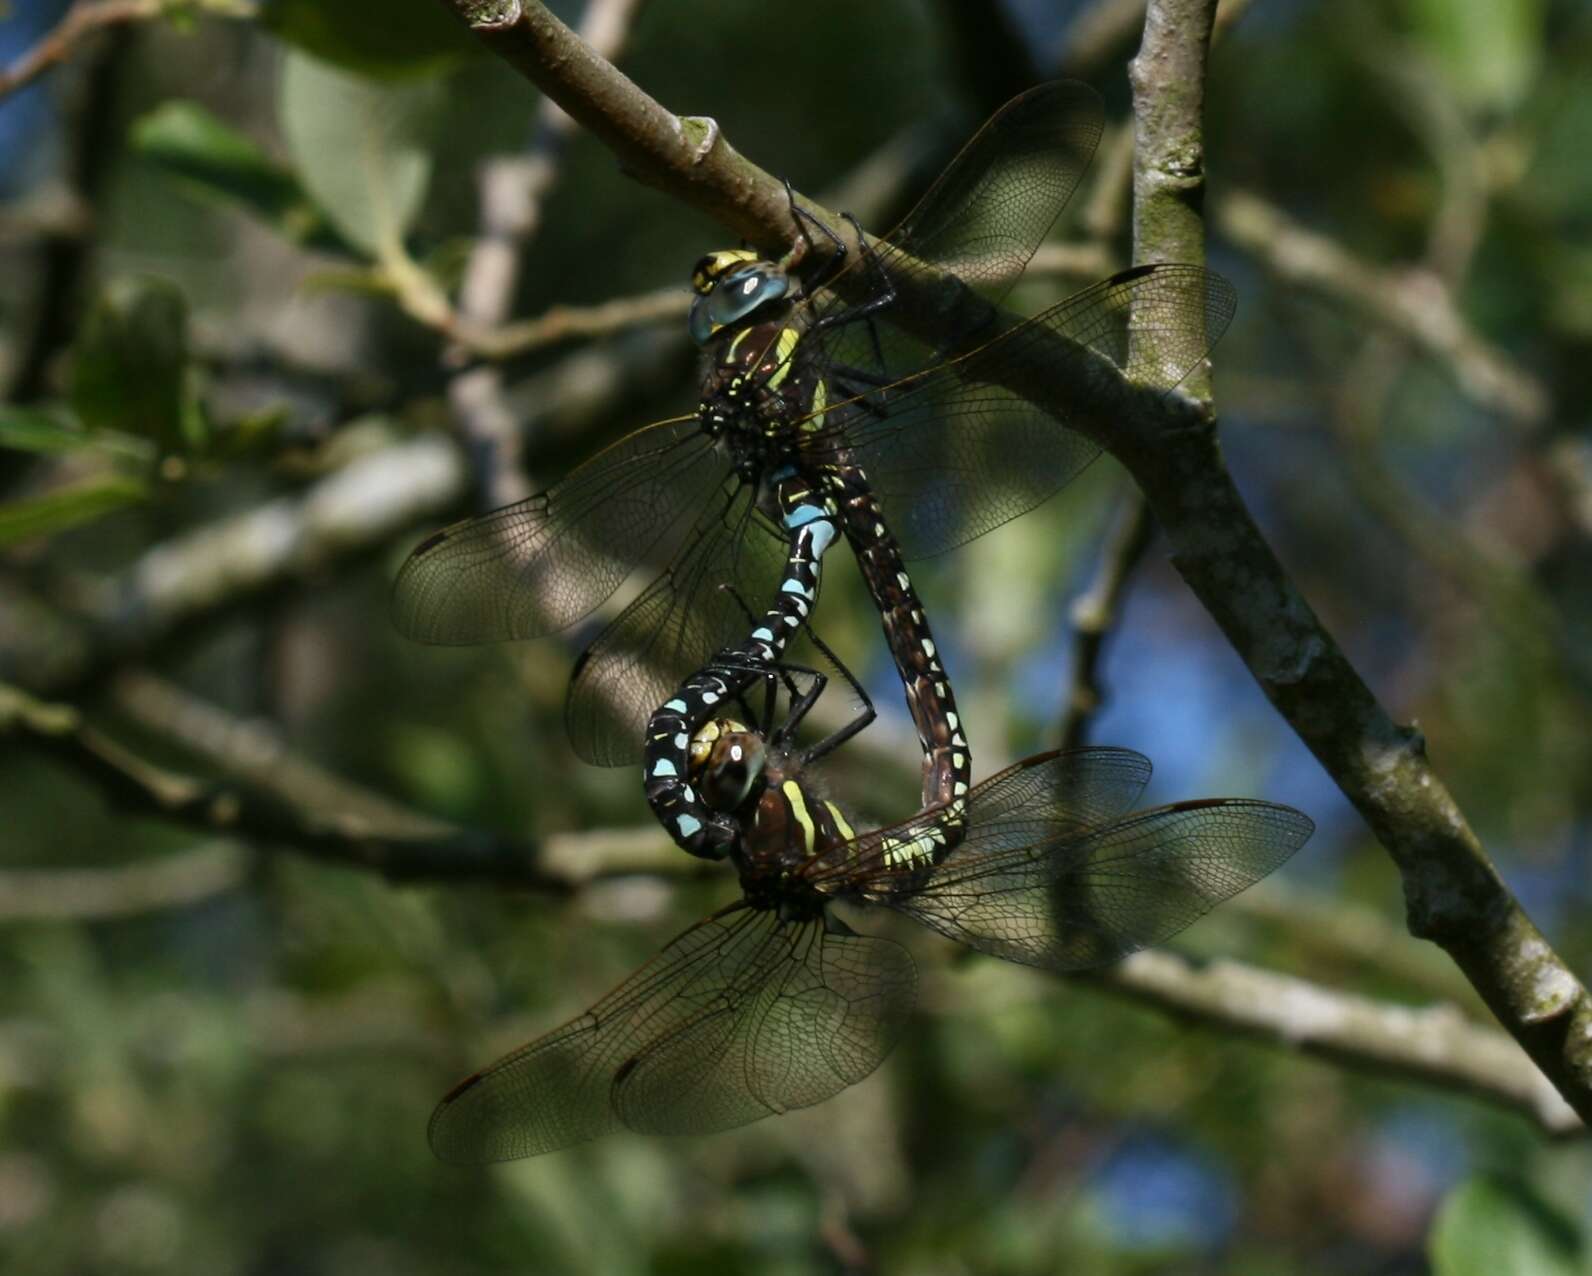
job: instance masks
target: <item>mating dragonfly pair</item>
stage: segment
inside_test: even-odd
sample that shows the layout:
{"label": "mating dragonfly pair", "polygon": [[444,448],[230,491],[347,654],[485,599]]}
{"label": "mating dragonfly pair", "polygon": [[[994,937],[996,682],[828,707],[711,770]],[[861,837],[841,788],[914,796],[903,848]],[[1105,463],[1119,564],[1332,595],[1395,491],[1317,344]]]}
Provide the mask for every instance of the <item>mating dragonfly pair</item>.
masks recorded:
{"label": "mating dragonfly pair", "polygon": [[[1167,937],[1280,864],[1310,836],[1311,821],[1289,808],[1239,799],[1205,799],[1131,813],[1151,768],[1136,752],[1100,748],[1039,755],[973,787],[967,736],[906,561],[957,546],[1036,506],[1083,469],[1098,452],[1051,399],[1043,409],[1013,390],[1014,372],[1059,342],[1087,352],[1139,385],[1170,392],[1205,356],[1235,310],[1231,286],[1203,268],[1168,263],[1131,269],[1016,323],[999,306],[1078,184],[1103,129],[1100,99],[1085,85],[1046,84],[1009,102],[971,140],[900,227],[883,241],[848,243],[791,200],[796,247],[779,263],[740,250],[710,254],[694,271],[690,331],[707,356],[698,411],[637,430],[531,499],[438,532],[415,549],[395,584],[394,618],[405,633],[428,642],[467,643],[545,635],[591,614],[643,563],[659,571],[578,660],[565,708],[576,752],[601,765],[643,762],[648,802],[683,850],[735,863],[743,897],[688,930],[592,1010],[461,1083],[440,1104],[429,1127],[432,1146],[447,1161],[497,1160],[555,1150],[619,1125],[648,1132],[710,1132],[821,1101],[870,1073],[893,1046],[914,1000],[912,959],[896,942],[851,931],[834,906],[889,907],[981,952],[1061,972],[1096,967]],[[919,734],[923,779],[922,808],[905,822],[858,836],[802,770],[867,725],[872,709],[805,753],[789,741],[827,679],[784,658],[816,604],[824,552],[843,539],[857,555]],[[771,599],[761,617],[748,613],[746,599]]]}

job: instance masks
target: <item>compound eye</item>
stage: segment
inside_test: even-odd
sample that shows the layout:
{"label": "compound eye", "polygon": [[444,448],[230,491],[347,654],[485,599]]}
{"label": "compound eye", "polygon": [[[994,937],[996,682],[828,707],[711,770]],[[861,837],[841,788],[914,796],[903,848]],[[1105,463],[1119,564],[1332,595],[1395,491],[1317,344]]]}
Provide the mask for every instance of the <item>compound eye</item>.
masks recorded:
{"label": "compound eye", "polygon": [[718,254],[708,254],[699,259],[691,270],[691,284],[693,291],[700,295],[704,295],[711,291],[720,269]]}
{"label": "compound eye", "polygon": [[714,323],[723,326],[739,321],[764,305],[785,296],[789,288],[789,278],[766,263],[760,263],[730,272],[720,279],[707,299],[709,313]]}
{"label": "compound eye", "polygon": [[688,328],[689,334],[694,343],[700,346],[705,345],[721,325],[715,323],[710,313],[711,295],[701,295],[694,299],[689,315]]}
{"label": "compound eye", "polygon": [[698,788],[705,804],[711,809],[723,812],[732,812],[742,805],[763,773],[766,759],[766,749],[761,737],[749,732],[737,731],[726,734],[715,741],[705,763],[696,776]]}

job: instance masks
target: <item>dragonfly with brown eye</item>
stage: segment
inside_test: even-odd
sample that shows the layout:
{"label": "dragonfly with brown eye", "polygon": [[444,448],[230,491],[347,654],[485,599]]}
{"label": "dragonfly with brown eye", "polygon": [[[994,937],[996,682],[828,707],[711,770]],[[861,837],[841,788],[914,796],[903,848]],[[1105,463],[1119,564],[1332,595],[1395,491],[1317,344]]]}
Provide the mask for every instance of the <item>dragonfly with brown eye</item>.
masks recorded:
{"label": "dragonfly with brown eye", "polygon": [[[970,790],[962,840],[938,863],[912,854],[924,815],[858,835],[806,772],[848,728],[804,751],[791,746],[795,728],[825,687],[824,674],[786,664],[764,670],[764,712],[707,723],[692,746],[693,776],[706,798],[736,820],[743,832],[732,855],[741,896],[692,926],[589,1010],[459,1083],[439,1104],[428,1127],[431,1147],[445,1162],[482,1163],[548,1153],[620,1128],[655,1134],[707,1133],[821,1102],[871,1074],[895,1045],[915,1004],[916,966],[895,940],[856,932],[836,911],[893,910],[981,953],[1061,973],[1098,968],[1173,935],[1286,861],[1314,831],[1311,819],[1289,807],[1242,798],[1200,799],[1134,811],[1152,766],[1131,749],[1094,747],[1039,754],[1005,769]],[[873,710],[856,679],[834,661],[869,717]],[[784,723],[771,725],[781,693],[792,705]]]}

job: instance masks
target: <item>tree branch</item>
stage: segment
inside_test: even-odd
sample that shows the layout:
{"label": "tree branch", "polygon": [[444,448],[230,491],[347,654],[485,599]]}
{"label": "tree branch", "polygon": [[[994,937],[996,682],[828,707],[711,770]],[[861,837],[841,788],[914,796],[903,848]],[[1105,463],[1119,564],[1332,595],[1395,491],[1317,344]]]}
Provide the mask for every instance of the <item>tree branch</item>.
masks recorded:
{"label": "tree branch", "polygon": [[[213,732],[217,739],[233,739],[236,757],[243,757],[256,777],[254,782],[210,782],[159,767],[87,721],[74,707],[43,703],[0,684],[0,731],[23,737],[89,778],[117,805],[205,833],[235,836],[263,846],[286,846],[316,858],[370,868],[394,880],[487,880],[544,892],[567,893],[568,883],[539,871],[535,846],[458,829],[392,808],[391,804],[353,801],[341,785],[336,800],[311,805],[292,802],[282,790],[295,780],[300,790],[328,787],[323,776],[306,777],[307,763],[294,767],[261,727],[238,724],[230,733]],[[152,720],[151,700],[178,700],[181,694],[150,679],[136,680],[120,694],[123,706]],[[258,778],[269,769],[278,773],[275,789]],[[204,710],[191,704],[184,706],[190,719]]]}
{"label": "tree branch", "polygon": [[[124,809],[193,828],[381,873],[395,881],[485,881],[563,897],[598,879],[645,874],[680,878],[714,873],[679,856],[656,827],[553,837],[541,846],[472,833],[417,815],[294,756],[265,727],[239,721],[149,675],[130,675],[116,686],[116,704],[142,725],[174,739],[232,778],[211,783],[153,765],[87,722],[71,707],[45,704],[0,686],[0,733],[24,737],[86,776]],[[1419,1011],[1342,993],[1229,961],[1202,966],[1170,953],[1141,953],[1119,968],[1091,978],[1106,990],[1200,1022],[1277,1040],[1341,1064],[1465,1092],[1525,1113],[1553,1132],[1580,1130],[1580,1124],[1507,1036],[1469,1023],[1451,1007]],[[229,845],[207,845],[151,863],[96,870],[13,870],[0,872],[0,921],[94,921],[183,906],[237,887],[248,870],[248,858]]]}
{"label": "tree branch", "polygon": [[250,858],[228,841],[216,841],[155,860],[107,868],[58,870],[0,869],[0,923],[112,920],[151,912],[185,907],[236,889],[246,879]]}
{"label": "tree branch", "polygon": [[1531,428],[1547,417],[1550,399],[1543,385],[1478,336],[1460,315],[1451,290],[1437,273],[1427,268],[1392,270],[1361,261],[1332,240],[1307,229],[1253,193],[1234,190],[1215,203],[1216,224],[1235,244],[1254,255],[1283,283],[1303,287],[1339,303],[1408,340],[1447,369],[1461,391],[1484,408],[1498,412],[1517,425]]}
{"label": "tree branch", "polygon": [[[448,327],[456,343],[447,358],[456,364],[479,354],[496,359],[561,336],[556,319],[511,335],[499,331],[509,318],[525,245],[533,238],[540,223],[542,204],[558,180],[563,150],[574,127],[571,118],[550,98],[543,98],[538,111],[535,141],[524,155],[491,159],[482,165],[480,180],[481,231],[471,250],[462,280],[457,311]],[[486,366],[463,369],[449,381],[449,402],[471,453],[480,505],[493,509],[522,499],[530,493],[521,462],[522,435],[506,401],[503,373],[499,368]],[[615,59],[626,41],[641,0],[590,0],[583,15],[582,34],[601,57]],[[598,322],[620,319],[611,308]],[[565,329],[580,327],[565,317]]]}
{"label": "tree branch", "polygon": [[20,90],[72,55],[83,41],[96,31],[113,26],[153,18],[161,12],[165,0],[77,0],[63,18],[41,39],[0,71],[0,100]]}
{"label": "tree branch", "polygon": [[1456,1007],[1441,1004],[1420,1008],[1379,1001],[1226,959],[1201,964],[1172,952],[1147,950],[1090,979],[1103,989],[1176,1015],[1250,1035],[1349,1068],[1382,1077],[1397,1077],[1470,1095],[1524,1115],[1550,1134],[1586,1134],[1586,1127],[1514,1040],[1498,1030],[1472,1023]]}
{"label": "tree branch", "polygon": [[[1114,450],[1139,483],[1171,541],[1174,564],[1223,631],[1269,697],[1365,818],[1400,869],[1411,931],[1444,947],[1503,1024],[1583,1119],[1592,1119],[1592,1008],[1584,988],[1549,945],[1504,884],[1454,800],[1429,766],[1420,732],[1396,726],[1304,600],[1262,536],[1226,470],[1213,427],[1169,428],[1130,418]],[[1139,143],[1136,168],[1135,246],[1142,259],[1201,258],[1203,249],[1197,214],[1204,31],[1209,31],[1210,0],[1150,0],[1144,46],[1132,65]]]}
{"label": "tree branch", "polygon": [[457,503],[467,478],[455,445],[435,434],[379,448],[353,460],[303,491],[200,527],[148,550],[126,570],[108,579],[77,584],[67,616],[39,603],[30,607],[18,594],[0,614],[0,677],[50,695],[76,683],[108,665],[143,653],[187,622],[296,575],[318,571],[329,561],[366,549]]}

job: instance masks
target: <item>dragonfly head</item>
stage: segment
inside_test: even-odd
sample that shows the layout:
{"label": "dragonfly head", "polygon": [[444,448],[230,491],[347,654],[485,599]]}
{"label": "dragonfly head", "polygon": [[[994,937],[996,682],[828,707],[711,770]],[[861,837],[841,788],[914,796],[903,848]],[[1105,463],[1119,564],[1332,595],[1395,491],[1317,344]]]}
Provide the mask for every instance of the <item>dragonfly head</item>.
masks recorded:
{"label": "dragonfly head", "polygon": [[711,810],[731,813],[741,807],[763,779],[767,757],[767,747],[763,737],[736,720],[723,718],[710,721],[696,732],[689,746],[690,773],[703,801]]}
{"label": "dragonfly head", "polygon": [[778,263],[760,258],[750,250],[723,250],[705,255],[692,270],[692,289],[697,294],[690,311],[689,332],[697,344],[704,345],[725,328],[736,324],[786,297],[791,287],[790,277]]}

